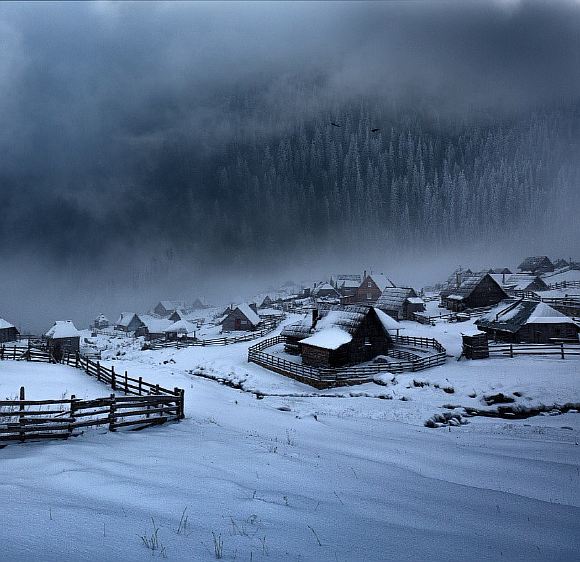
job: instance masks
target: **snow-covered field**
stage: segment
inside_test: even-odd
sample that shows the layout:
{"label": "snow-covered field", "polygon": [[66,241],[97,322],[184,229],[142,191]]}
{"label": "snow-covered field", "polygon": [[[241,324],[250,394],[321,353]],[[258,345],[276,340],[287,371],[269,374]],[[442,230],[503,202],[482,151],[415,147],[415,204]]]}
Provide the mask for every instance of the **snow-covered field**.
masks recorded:
{"label": "snow-covered field", "polygon": [[[103,353],[103,362],[161,384],[186,388],[186,421],[139,432],[102,433],[91,431],[66,442],[14,445],[0,450],[2,560],[142,560],[165,557],[169,560],[213,560],[222,542],[224,560],[515,560],[576,560],[580,554],[580,415],[573,413],[514,421],[474,417],[464,426],[428,429],[422,424],[432,415],[455,406],[486,407],[482,396],[499,392],[513,396],[516,404],[580,402],[580,360],[548,358],[500,358],[471,362],[450,358],[444,367],[394,377],[385,386],[374,384],[320,391],[247,363],[247,343],[223,347],[140,351],[139,342],[119,339],[114,348]],[[439,323],[434,327],[405,322],[403,334],[436,337],[453,356],[460,352],[460,332],[471,325]],[[149,551],[141,537],[151,538],[154,524],[162,549]],[[0,378],[12,371],[14,362],[0,362]],[[232,388],[203,377],[219,378],[241,388]],[[61,367],[42,365],[48,371]]]}

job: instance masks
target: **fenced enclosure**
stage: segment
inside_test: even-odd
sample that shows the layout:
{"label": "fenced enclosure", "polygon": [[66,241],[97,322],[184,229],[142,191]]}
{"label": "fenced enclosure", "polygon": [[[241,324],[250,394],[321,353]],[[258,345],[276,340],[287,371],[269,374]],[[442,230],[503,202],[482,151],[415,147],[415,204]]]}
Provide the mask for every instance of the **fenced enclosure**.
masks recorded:
{"label": "fenced enclosure", "polygon": [[143,345],[143,350],[152,350],[168,348],[182,348],[196,346],[204,347],[209,346],[222,346],[255,340],[260,338],[272,332],[281,322],[284,318],[274,318],[266,320],[263,326],[260,330],[239,336],[224,337],[211,339],[189,338],[186,337],[168,341],[153,341]]}
{"label": "fenced enclosure", "polygon": [[386,372],[396,374],[408,371],[419,371],[446,363],[446,350],[436,339],[407,336],[392,336],[393,343],[399,346],[418,347],[433,351],[429,355],[423,356],[413,353],[412,349],[401,349],[397,347],[393,347],[388,350],[387,355],[396,360],[385,363],[374,363],[369,365],[351,366],[340,368],[318,368],[300,364],[268,353],[264,350],[275,345],[286,343],[286,336],[274,336],[252,346],[248,349],[248,361],[288,377],[318,388],[325,388],[361,384],[372,381],[375,375]]}
{"label": "fenced enclosure", "polygon": [[[67,353],[59,363],[80,369],[90,376],[107,385],[115,392],[121,392],[125,395],[112,393],[108,396],[85,400],[77,399],[74,395],[67,399],[26,400],[25,388],[21,386],[18,400],[0,400],[0,442],[12,441],[21,442],[45,439],[65,439],[79,434],[79,429],[94,426],[104,426],[110,431],[127,427],[136,430],[184,418],[184,390],[177,387],[170,389],[146,381],[141,377],[130,377],[127,372],[117,373],[113,367],[108,368],[95,361],[76,353]],[[35,362],[58,363],[48,351],[14,346],[10,348],[2,346],[0,350],[0,360],[18,360]]]}

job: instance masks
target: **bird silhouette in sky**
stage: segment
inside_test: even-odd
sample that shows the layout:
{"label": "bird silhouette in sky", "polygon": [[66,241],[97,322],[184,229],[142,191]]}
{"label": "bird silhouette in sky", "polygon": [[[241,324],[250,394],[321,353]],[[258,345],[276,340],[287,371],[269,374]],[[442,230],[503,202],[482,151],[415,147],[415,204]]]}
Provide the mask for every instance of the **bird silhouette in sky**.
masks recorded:
{"label": "bird silhouette in sky", "polygon": [[341,125],[334,122],[330,122],[331,125],[335,127],[341,127]]}
{"label": "bird silhouette in sky", "polygon": [[378,128],[371,128],[371,132],[373,133],[378,132],[382,129]]}

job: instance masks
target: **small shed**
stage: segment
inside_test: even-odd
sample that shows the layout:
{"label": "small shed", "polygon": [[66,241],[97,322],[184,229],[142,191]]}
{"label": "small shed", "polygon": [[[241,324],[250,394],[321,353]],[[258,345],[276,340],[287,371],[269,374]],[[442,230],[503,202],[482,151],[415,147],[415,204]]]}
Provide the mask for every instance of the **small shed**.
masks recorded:
{"label": "small shed", "polygon": [[468,359],[483,359],[489,357],[489,349],[487,335],[485,332],[475,329],[473,329],[462,333],[463,355]]}
{"label": "small shed", "polygon": [[554,265],[551,261],[547,256],[532,256],[524,259],[518,267],[519,270],[523,272],[528,272],[537,275],[554,271],[555,269]]}
{"label": "small shed", "polygon": [[397,320],[412,320],[414,312],[423,312],[425,309],[425,303],[417,294],[414,289],[410,288],[396,287],[386,287],[376,303],[375,306]]}
{"label": "small shed", "polygon": [[222,331],[226,332],[237,331],[253,331],[257,329],[261,321],[260,317],[257,313],[257,309],[255,304],[250,304],[244,303],[235,307],[228,312],[222,322]]}
{"label": "small shed", "polygon": [[17,340],[19,336],[19,332],[14,325],[4,319],[0,318],[0,343],[11,342]]}
{"label": "small shed", "polygon": [[120,314],[120,315],[115,326],[116,330],[127,332],[133,332],[143,325],[137,314],[133,312],[124,312]]}
{"label": "small shed", "polygon": [[481,308],[495,305],[508,297],[507,293],[493,277],[487,273],[469,276],[465,278],[459,286],[448,288],[440,292],[441,304],[453,312],[460,312],[466,309],[473,308]]}
{"label": "small shed", "polygon": [[162,331],[165,333],[166,339],[171,340],[176,340],[181,337],[193,336],[197,328],[197,325],[187,320],[178,320],[167,327]]}
{"label": "small shed", "polygon": [[67,320],[65,321],[56,321],[50,329],[46,332],[45,337],[48,349],[57,360],[61,358],[63,353],[72,353],[79,352],[80,348],[80,333],[76,328],[72,321]]}
{"label": "small shed", "polygon": [[519,342],[528,343],[550,343],[563,340],[578,341],[579,326],[575,321],[543,302],[522,299],[518,300],[505,300],[493,309],[476,321],[477,327],[488,334],[493,339],[515,343]]}

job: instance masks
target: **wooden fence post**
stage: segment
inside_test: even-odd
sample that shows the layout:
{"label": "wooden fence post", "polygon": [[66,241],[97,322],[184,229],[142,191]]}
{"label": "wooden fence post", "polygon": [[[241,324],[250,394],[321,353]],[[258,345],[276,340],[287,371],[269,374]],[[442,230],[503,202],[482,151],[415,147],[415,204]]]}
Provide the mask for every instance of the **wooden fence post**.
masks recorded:
{"label": "wooden fence post", "polygon": [[[24,417],[24,413],[25,407],[23,403],[20,403],[19,408],[19,414],[20,436],[20,440],[24,443],[26,436],[24,429],[25,420]],[[25,388],[22,386],[19,393],[20,401],[25,401]]]}
{"label": "wooden fence post", "polygon": [[563,342],[560,344],[561,348],[561,359],[564,359],[565,357],[564,347],[564,343]]}
{"label": "wooden fence post", "polygon": [[111,386],[113,390],[116,390],[116,376],[114,368],[114,366],[112,366],[111,369]]}
{"label": "wooden fence post", "polygon": [[114,424],[115,420],[115,395],[111,393],[110,398],[110,404],[109,425],[109,431],[114,432],[115,430]]}
{"label": "wooden fence post", "polygon": [[[99,381],[101,380],[100,375],[100,363],[101,362],[97,361],[97,380]],[[88,358],[87,360],[87,370],[88,368]]]}
{"label": "wooden fence post", "polygon": [[79,368],[79,352],[76,352],[75,363],[75,368]]}
{"label": "wooden fence post", "polygon": [[70,412],[69,416],[71,420],[69,427],[69,436],[73,434],[74,423],[76,422],[75,413],[75,402],[76,396],[73,394],[71,397]]}
{"label": "wooden fence post", "polygon": [[142,377],[140,376],[138,380],[139,381],[138,386],[139,384],[139,394],[141,397],[142,393]]}
{"label": "wooden fence post", "polygon": [[129,393],[128,386],[128,374],[126,370],[125,369],[124,376],[125,394],[127,394]]}
{"label": "wooden fence post", "polygon": [[514,344],[510,343],[510,358],[513,358],[514,357],[513,352],[513,345]]}

